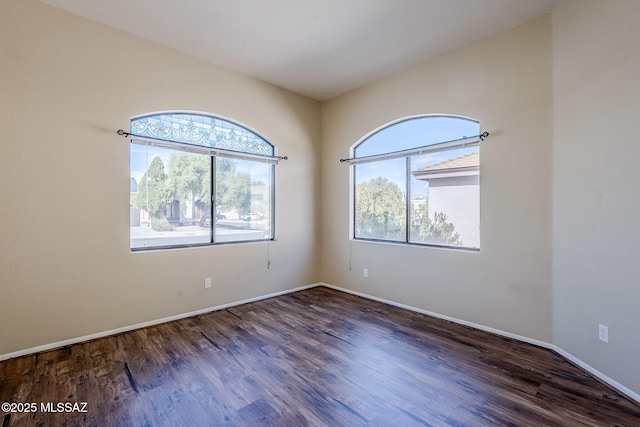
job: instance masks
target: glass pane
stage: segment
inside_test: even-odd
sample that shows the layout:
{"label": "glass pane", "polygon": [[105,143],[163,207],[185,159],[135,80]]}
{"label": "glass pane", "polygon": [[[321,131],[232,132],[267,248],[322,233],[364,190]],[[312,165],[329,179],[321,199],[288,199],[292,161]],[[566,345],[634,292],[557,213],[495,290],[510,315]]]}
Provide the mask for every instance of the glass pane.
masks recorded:
{"label": "glass pane", "polygon": [[355,157],[361,157],[415,148],[478,135],[480,131],[479,122],[459,117],[443,116],[425,116],[405,120],[391,125],[373,134],[357,146],[354,151]]}
{"label": "glass pane", "polygon": [[411,157],[411,213],[410,242],[459,247],[476,248],[480,246],[479,230],[480,222],[479,199],[480,195],[479,176],[479,147],[452,150]]}
{"label": "glass pane", "polygon": [[130,153],[130,248],[157,247],[209,243],[211,238],[210,211],[211,156],[182,152],[170,149],[131,144]]}
{"label": "glass pane", "polygon": [[257,134],[235,123],[215,117],[196,114],[178,113],[167,113],[135,118],[131,123],[131,134],[136,135],[200,146],[219,148],[236,151],[271,156],[275,155],[273,146]]}
{"label": "glass pane", "polygon": [[355,238],[361,238],[400,241],[406,241],[406,158],[396,159],[362,164],[354,166],[355,170]]}
{"label": "glass pane", "polygon": [[273,236],[272,226],[273,210],[271,198],[274,166],[266,163],[217,157],[216,162],[216,209],[215,242],[233,242],[254,240],[269,239]]}

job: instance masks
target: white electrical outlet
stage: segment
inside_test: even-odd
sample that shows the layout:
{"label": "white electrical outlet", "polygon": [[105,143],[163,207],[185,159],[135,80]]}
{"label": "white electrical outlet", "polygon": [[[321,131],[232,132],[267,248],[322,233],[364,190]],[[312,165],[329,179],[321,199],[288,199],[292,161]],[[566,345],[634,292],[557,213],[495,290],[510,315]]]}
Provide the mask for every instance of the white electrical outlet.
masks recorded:
{"label": "white electrical outlet", "polygon": [[602,324],[599,324],[599,339],[604,342],[607,343],[608,343],[608,327]]}
{"label": "white electrical outlet", "polygon": [[204,283],[204,287],[207,288],[211,288],[211,283],[212,285],[211,278],[209,277],[207,278],[205,278]]}
{"label": "white electrical outlet", "polygon": [[368,276],[368,270],[369,269],[365,268],[363,270],[363,277],[367,278]]}

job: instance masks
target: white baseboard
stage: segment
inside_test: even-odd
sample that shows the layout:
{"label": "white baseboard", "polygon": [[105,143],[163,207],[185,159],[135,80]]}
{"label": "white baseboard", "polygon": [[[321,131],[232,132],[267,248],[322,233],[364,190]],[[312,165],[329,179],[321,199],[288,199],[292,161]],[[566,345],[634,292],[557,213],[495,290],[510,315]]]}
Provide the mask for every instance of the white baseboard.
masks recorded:
{"label": "white baseboard", "polygon": [[541,347],[552,350],[582,368],[636,402],[640,403],[640,395],[627,387],[614,380],[557,346],[546,342],[519,335],[426,310],[367,294],[321,282],[238,301],[171,316],[92,334],[30,348],[0,355],[0,361],[58,348],[91,340],[172,321],[207,313],[295,292],[315,287],[322,286],[402,308],[496,334]]}
{"label": "white baseboard", "polygon": [[471,322],[455,318],[393,301],[325,283],[319,283],[318,285],[323,286],[354,295],[406,309],[474,328],[521,341],[554,351],[563,357],[590,373],[600,380],[609,385],[632,400],[640,404],[640,395],[627,387],[614,380],[557,346],[546,342],[500,330]]}
{"label": "white baseboard", "polygon": [[384,303],[434,317],[488,332],[514,339],[548,349],[553,349],[553,345],[549,343],[542,341],[519,335],[500,330],[475,323],[437,313],[411,306],[363,293],[340,287],[324,283],[319,284],[324,286],[347,293]]}
{"label": "white baseboard", "polygon": [[640,395],[627,387],[609,377],[586,363],[564,350],[557,346],[553,346],[553,350],[563,357],[587,371],[603,382],[609,385],[632,400],[640,403]]}
{"label": "white baseboard", "polygon": [[95,339],[109,336],[142,328],[185,318],[220,310],[235,306],[270,298],[307,289],[323,285],[316,283],[282,291],[225,304],[206,308],[190,312],[162,318],[110,330],[51,343],[14,352],[0,355],[0,361],[44,351],[50,350]]}

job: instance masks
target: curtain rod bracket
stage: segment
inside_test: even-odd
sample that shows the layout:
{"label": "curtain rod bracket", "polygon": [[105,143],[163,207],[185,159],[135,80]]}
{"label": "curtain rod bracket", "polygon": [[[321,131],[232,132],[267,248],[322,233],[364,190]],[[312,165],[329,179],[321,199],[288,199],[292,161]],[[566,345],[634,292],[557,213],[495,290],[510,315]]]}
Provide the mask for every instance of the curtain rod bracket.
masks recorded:
{"label": "curtain rod bracket", "polygon": [[117,134],[122,136],[127,137],[131,135],[130,133],[123,131],[125,130],[119,129],[117,132]]}

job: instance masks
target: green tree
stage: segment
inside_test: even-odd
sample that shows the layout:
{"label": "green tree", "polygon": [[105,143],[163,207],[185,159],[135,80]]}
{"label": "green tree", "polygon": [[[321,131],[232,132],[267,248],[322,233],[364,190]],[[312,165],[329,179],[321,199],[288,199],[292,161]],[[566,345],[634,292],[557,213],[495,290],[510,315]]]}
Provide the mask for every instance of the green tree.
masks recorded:
{"label": "green tree", "polygon": [[[360,237],[389,240],[404,240],[406,231],[406,198],[404,193],[398,185],[386,178],[378,177],[356,185],[355,202],[356,206],[355,219],[356,235]],[[425,243],[454,246],[461,246],[462,242],[459,234],[455,230],[454,223],[448,222],[446,213],[434,213],[433,217],[429,216],[428,200],[425,199],[423,203],[416,205],[412,204],[411,216],[412,222],[411,233],[413,241]]]}
{"label": "green tree", "polygon": [[161,158],[156,155],[153,159],[148,169],[142,177],[138,185],[138,190],[133,202],[134,207],[144,210],[152,217],[159,218],[164,218],[164,212],[166,207],[172,200],[171,190],[166,186],[167,176],[164,170],[164,164]]}
{"label": "green tree", "polygon": [[179,199],[191,203],[192,212],[195,212],[195,206],[196,202],[202,201],[208,206],[210,202],[210,191],[211,181],[210,177],[211,165],[211,157],[197,154],[182,153],[172,155],[170,159],[170,171],[167,182],[169,190],[175,193]]}
{"label": "green tree", "polygon": [[224,211],[232,210],[236,210],[242,215],[249,213],[251,206],[251,179],[250,174],[246,172],[238,171],[235,161],[231,159],[222,158],[218,158],[216,165],[216,199],[218,208]]}
{"label": "green tree", "polygon": [[422,243],[427,243],[454,246],[461,246],[462,244],[459,233],[455,232],[455,227],[453,223],[447,222],[447,215],[444,213],[435,212],[433,219],[429,216],[428,199],[425,202],[417,207],[412,208],[412,235],[414,239]]}
{"label": "green tree", "polygon": [[406,201],[405,194],[397,184],[384,177],[377,177],[356,186],[356,219],[355,224],[357,236],[377,239],[404,240],[406,223]]}

